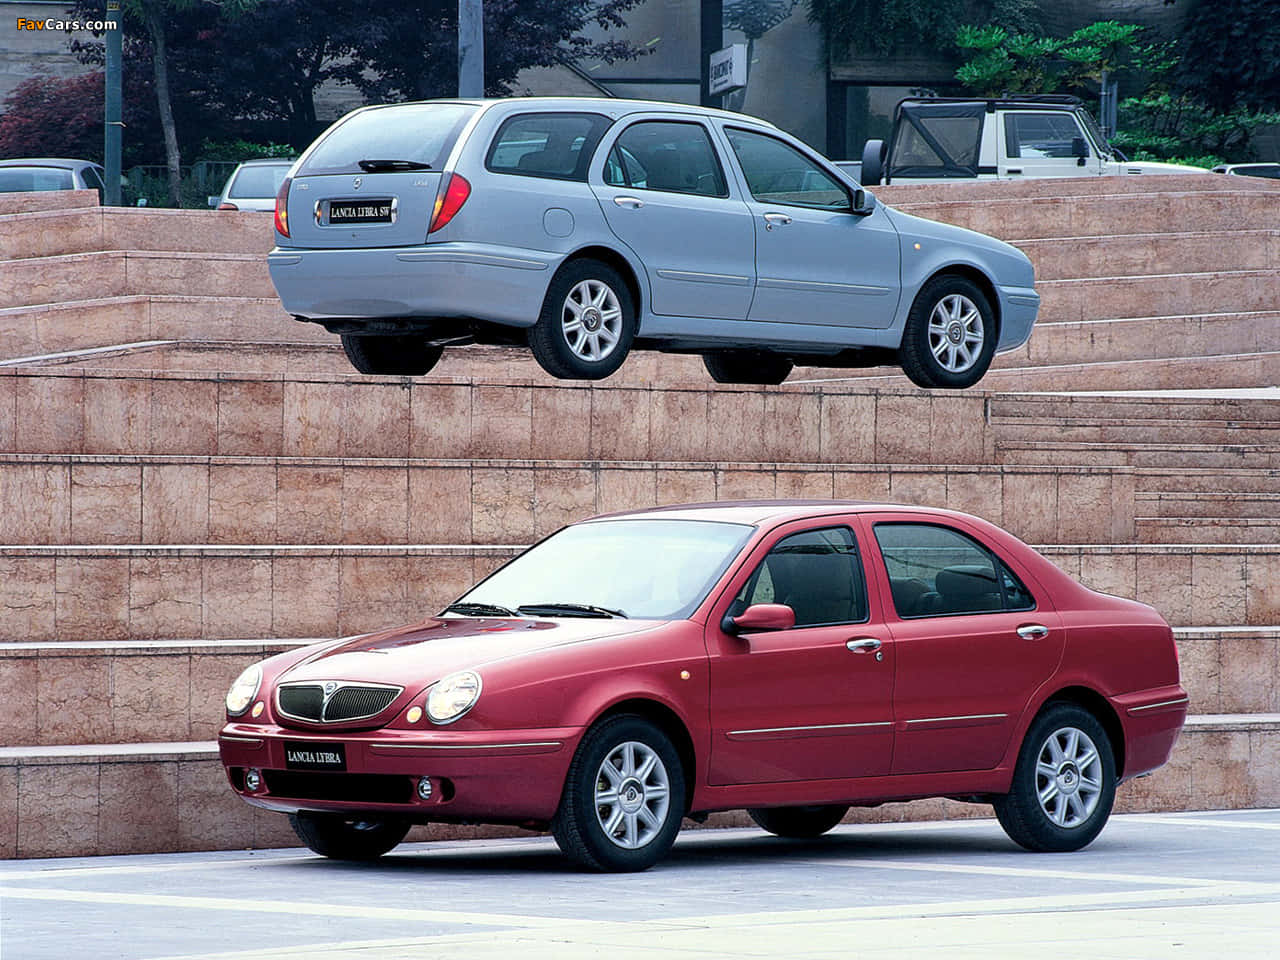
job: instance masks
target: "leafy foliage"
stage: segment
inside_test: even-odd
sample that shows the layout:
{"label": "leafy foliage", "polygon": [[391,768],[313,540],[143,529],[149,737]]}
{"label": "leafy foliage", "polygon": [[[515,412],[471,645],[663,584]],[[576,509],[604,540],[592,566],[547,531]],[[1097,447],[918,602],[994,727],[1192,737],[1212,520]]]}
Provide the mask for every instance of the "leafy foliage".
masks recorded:
{"label": "leafy foliage", "polygon": [[1035,0],[808,0],[809,19],[821,28],[830,56],[879,55],[910,49],[936,53],[950,52],[950,39],[960,24],[980,22],[1016,33],[1029,33],[1040,28],[1039,6]]}
{"label": "leafy foliage", "polygon": [[1174,79],[1184,93],[1194,95],[1217,111],[1229,112],[1239,107],[1249,110],[1280,110],[1280,13],[1274,0],[1196,0],[1184,18],[1181,39],[1182,58]]}
{"label": "leafy foliage", "polygon": [[968,88],[981,96],[999,96],[1007,93],[1042,94],[1085,85],[1089,81],[1099,82],[1104,71],[1114,72],[1126,62],[1140,27],[1105,21],[1082,27],[1063,40],[1026,33],[1011,33],[997,25],[962,26],[956,30],[956,45],[967,58],[955,75]]}
{"label": "leafy foliage", "polygon": [[99,72],[68,79],[33,77],[18,85],[5,100],[5,112],[0,115],[0,158],[39,157],[70,157],[80,159],[100,160],[103,152],[103,77]]}

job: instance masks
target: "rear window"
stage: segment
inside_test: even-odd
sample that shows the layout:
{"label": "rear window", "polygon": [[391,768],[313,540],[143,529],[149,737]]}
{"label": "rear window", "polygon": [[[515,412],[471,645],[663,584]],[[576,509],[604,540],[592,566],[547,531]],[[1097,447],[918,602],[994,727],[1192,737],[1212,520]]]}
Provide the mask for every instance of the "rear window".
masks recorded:
{"label": "rear window", "polygon": [[375,109],[356,114],[328,133],[313,150],[299,171],[300,175],[363,173],[358,164],[361,159],[407,160],[428,164],[434,171],[442,168],[463,127],[478,108],[471,104],[425,103]]}
{"label": "rear window", "polygon": [[26,192],[60,190],[69,190],[74,188],[73,175],[71,170],[61,168],[39,167],[0,167],[0,192]]}
{"label": "rear window", "polygon": [[493,172],[555,179],[585,181],[590,160],[601,137],[612,121],[597,114],[555,112],[516,115],[504,121],[494,138],[486,160],[486,168]]}
{"label": "rear window", "polygon": [[232,183],[228,196],[232,198],[274,198],[278,193],[281,185],[290,167],[289,165],[241,167]]}

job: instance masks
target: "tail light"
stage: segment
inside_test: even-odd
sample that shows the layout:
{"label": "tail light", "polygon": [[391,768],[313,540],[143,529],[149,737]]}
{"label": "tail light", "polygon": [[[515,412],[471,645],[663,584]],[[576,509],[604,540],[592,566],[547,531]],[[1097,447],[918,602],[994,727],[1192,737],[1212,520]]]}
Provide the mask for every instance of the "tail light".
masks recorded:
{"label": "tail light", "polygon": [[435,232],[448,224],[461,208],[470,195],[471,187],[468,181],[459,174],[449,174],[448,180],[437,194],[435,205],[427,234]]}
{"label": "tail light", "polygon": [[216,210],[222,210],[237,211],[239,208],[233,203],[224,201],[217,206]]}
{"label": "tail light", "polygon": [[289,191],[292,181],[292,177],[285,177],[276,198],[274,223],[276,231],[286,238],[290,237],[288,222],[288,212],[287,208]]}

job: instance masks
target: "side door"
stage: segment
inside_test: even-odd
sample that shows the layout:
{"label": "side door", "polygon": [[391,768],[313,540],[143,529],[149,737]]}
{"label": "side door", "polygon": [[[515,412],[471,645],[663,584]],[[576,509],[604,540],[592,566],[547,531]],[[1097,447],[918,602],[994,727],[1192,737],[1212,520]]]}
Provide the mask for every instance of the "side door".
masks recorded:
{"label": "side door", "polygon": [[900,293],[899,236],[879,204],[870,215],[854,214],[851,189],[837,174],[789,142],[773,135],[726,124],[722,129],[747,189],[747,205],[753,215],[756,243],[756,290],[749,314],[750,320],[883,329],[892,325]]}
{"label": "side door", "polygon": [[636,119],[605,140],[594,163],[590,181],[611,231],[635,253],[644,265],[649,286],[651,311],[659,315],[738,320],[746,318],[754,286],[754,237],[751,216],[735,186],[729,181],[707,125],[695,119],[652,118]]}
{"label": "side door", "polygon": [[[1001,149],[998,162],[1000,178],[1077,177],[1101,175],[1104,163],[1074,115],[1065,111],[1005,111],[1000,125]],[[1081,165],[1072,147],[1077,140],[1082,141],[1088,154]]]}
{"label": "side door", "polygon": [[1017,569],[957,521],[918,521],[887,513],[861,518],[876,557],[868,564],[887,598],[886,617],[897,664],[894,698],[896,733],[893,767],[894,775],[994,768],[1006,752],[1018,720],[1033,693],[1053,674],[1062,657],[1065,633],[1059,617],[1026,571]]}
{"label": "side door", "polygon": [[[891,709],[894,663],[891,639],[878,613],[878,602],[870,602],[855,534],[848,523],[824,518],[821,526],[811,522],[786,525],[758,547],[751,561],[717,603],[706,629],[711,678],[711,744],[708,782],[717,785],[881,776],[889,772],[893,741]],[[782,603],[794,609],[794,628],[731,635],[722,629],[723,616],[739,614],[756,603]]]}

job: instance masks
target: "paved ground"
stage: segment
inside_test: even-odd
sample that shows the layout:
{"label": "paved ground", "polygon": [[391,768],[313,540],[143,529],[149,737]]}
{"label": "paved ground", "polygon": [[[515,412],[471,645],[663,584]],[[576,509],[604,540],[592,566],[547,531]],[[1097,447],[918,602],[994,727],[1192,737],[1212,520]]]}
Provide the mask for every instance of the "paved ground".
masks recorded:
{"label": "paved ground", "polygon": [[1071,855],[1030,855],[1013,848],[994,821],[843,827],[818,842],[787,842],[750,830],[688,831],[669,860],[645,874],[601,876],[570,871],[549,841],[543,839],[406,845],[375,865],[340,865],[291,850],[0,862],[0,956],[5,960],[154,960],[160,958],[399,960],[468,957],[514,959],[787,957],[880,960],[1014,957],[1117,958],[1274,958],[1280,955],[1280,810],[1117,816],[1090,849]]}

